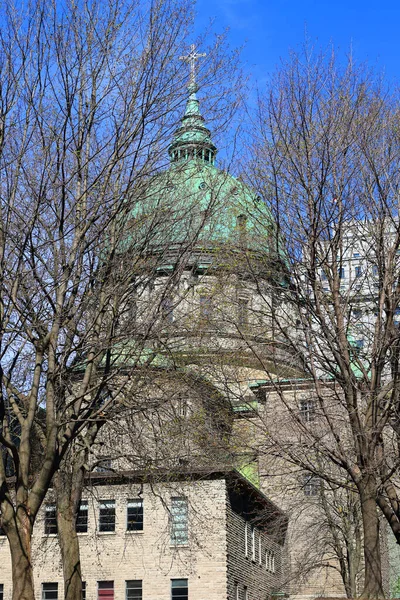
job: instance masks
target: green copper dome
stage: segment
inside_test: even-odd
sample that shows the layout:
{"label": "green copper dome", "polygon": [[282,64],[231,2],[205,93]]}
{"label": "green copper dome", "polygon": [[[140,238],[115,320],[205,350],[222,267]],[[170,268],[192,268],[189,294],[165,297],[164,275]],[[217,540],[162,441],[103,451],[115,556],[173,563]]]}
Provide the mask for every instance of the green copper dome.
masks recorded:
{"label": "green copper dome", "polygon": [[144,191],[131,208],[128,221],[131,231],[129,235],[130,244],[135,246],[139,244],[147,248],[147,253],[168,256],[169,263],[174,265],[174,257],[182,256],[182,248],[194,258],[191,262],[214,264],[219,261],[216,255],[229,251],[243,254],[245,249],[260,255],[279,255],[275,250],[276,240],[276,230],[272,216],[264,201],[249,187],[231,175],[215,167],[214,161],[217,150],[200,113],[195,83],[189,84],[189,96],[184,116],[169,148],[171,164],[167,170],[153,177],[148,183]]}

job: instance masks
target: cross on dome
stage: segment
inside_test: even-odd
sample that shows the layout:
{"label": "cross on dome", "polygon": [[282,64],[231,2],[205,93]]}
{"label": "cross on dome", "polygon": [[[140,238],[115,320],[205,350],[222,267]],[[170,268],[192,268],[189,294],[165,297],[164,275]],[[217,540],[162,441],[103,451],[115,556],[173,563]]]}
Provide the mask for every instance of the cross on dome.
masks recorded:
{"label": "cross on dome", "polygon": [[190,85],[195,85],[195,69],[197,60],[206,56],[206,53],[197,53],[195,44],[190,45],[190,51],[188,55],[184,56],[180,56],[179,59],[189,64],[190,66]]}

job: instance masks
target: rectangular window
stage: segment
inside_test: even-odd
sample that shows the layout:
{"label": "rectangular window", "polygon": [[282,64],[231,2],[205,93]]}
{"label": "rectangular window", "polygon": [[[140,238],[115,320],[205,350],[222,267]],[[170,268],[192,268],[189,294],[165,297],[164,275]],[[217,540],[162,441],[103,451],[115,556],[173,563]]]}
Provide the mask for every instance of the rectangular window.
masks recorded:
{"label": "rectangular window", "polygon": [[377,277],[379,273],[378,271],[378,267],[377,265],[373,265],[372,268],[372,275],[375,277]]}
{"label": "rectangular window", "polygon": [[86,600],[86,582],[83,581],[82,584],[82,600]]}
{"label": "rectangular window", "polygon": [[126,600],[142,600],[142,580],[129,580],[127,581],[126,582]]}
{"label": "rectangular window", "polygon": [[356,266],[355,269],[355,277],[357,278],[361,277],[362,273],[362,267],[360,266]]}
{"label": "rectangular window", "polygon": [[315,404],[314,400],[309,399],[305,399],[300,401],[299,406],[299,411],[301,419],[305,422],[309,423],[315,420]]}
{"label": "rectangular window", "polygon": [[188,579],[171,579],[171,596],[172,600],[188,600]]}
{"label": "rectangular window", "polygon": [[211,318],[213,309],[213,305],[212,298],[209,296],[201,295],[200,298],[200,319],[203,320],[207,320]]}
{"label": "rectangular window", "polygon": [[[2,520],[1,511],[0,513],[0,536],[4,536],[6,535],[4,530],[2,526]],[[0,599],[1,600],[1,597]]]}
{"label": "rectangular window", "polygon": [[46,504],[45,507],[45,522],[44,527],[45,535],[50,535],[57,534],[57,513],[55,504]]}
{"label": "rectangular window", "polygon": [[128,500],[127,507],[127,531],[143,531],[143,520],[144,515],[143,506],[143,499],[135,499],[133,500]]}
{"label": "rectangular window", "polygon": [[256,531],[254,526],[251,526],[251,548],[252,560],[254,563],[256,559],[256,555],[255,536],[255,531]]}
{"label": "rectangular window", "polygon": [[88,501],[81,501],[79,506],[78,511],[76,522],[76,532],[81,533],[86,533],[88,530]]}
{"label": "rectangular window", "polygon": [[240,600],[239,587],[238,583],[235,583],[235,600]]}
{"label": "rectangular window", "polygon": [[319,477],[309,474],[304,475],[303,487],[304,495],[309,497],[318,495],[320,488],[321,482]]}
{"label": "rectangular window", "polygon": [[104,457],[99,460],[95,470],[97,471],[95,472],[102,472],[106,473],[112,471],[112,459],[109,457]]}
{"label": "rectangular window", "polygon": [[261,567],[262,563],[262,547],[261,532],[259,532],[259,539],[258,537],[259,542],[258,546],[259,558],[259,564]]}
{"label": "rectangular window", "polygon": [[114,600],[114,582],[112,581],[99,581],[98,584],[98,600],[103,600],[105,599],[110,600]]}
{"label": "rectangular window", "polygon": [[249,303],[248,299],[244,298],[239,298],[238,303],[238,325],[242,327],[243,327],[247,326],[248,322],[248,307]]}
{"label": "rectangular window", "polygon": [[183,545],[188,543],[188,510],[187,499],[183,497],[175,497],[171,499],[171,544],[176,545]]}
{"label": "rectangular window", "polygon": [[323,269],[321,272],[321,279],[322,281],[326,281],[327,280],[327,276],[325,271]]}
{"label": "rectangular window", "polygon": [[243,600],[248,600],[248,590],[247,586],[244,586]]}
{"label": "rectangular window", "polygon": [[99,525],[99,532],[115,532],[115,500],[104,500],[100,502]]}
{"label": "rectangular window", "polygon": [[58,583],[43,583],[42,586],[42,600],[58,600]]}
{"label": "rectangular window", "polygon": [[4,584],[0,584],[0,600],[4,600]]}
{"label": "rectangular window", "polygon": [[344,279],[345,277],[345,270],[342,266],[338,271],[339,279]]}
{"label": "rectangular window", "polygon": [[360,257],[360,253],[356,252],[354,252],[353,255],[354,258],[358,258]]}
{"label": "rectangular window", "polygon": [[246,559],[248,556],[248,522],[245,522],[244,537],[245,546],[244,550]]}
{"label": "rectangular window", "polygon": [[161,304],[161,308],[162,318],[164,322],[169,323],[173,323],[174,320],[173,305],[171,298],[166,297],[162,299]]}

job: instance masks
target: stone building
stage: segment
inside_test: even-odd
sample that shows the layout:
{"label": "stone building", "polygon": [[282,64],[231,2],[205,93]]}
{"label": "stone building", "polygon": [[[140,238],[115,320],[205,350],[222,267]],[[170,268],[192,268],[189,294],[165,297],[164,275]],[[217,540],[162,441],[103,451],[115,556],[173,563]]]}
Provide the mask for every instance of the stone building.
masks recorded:
{"label": "stone building", "polygon": [[[150,483],[137,473],[94,473],[88,482],[81,504],[77,525],[80,543],[85,600],[95,600],[105,598],[123,600],[146,598],[207,599],[211,600],[267,598],[280,590],[284,557],[284,545],[287,523],[285,514],[235,470],[163,474]],[[64,597],[61,558],[57,541],[56,505],[50,501],[44,505],[35,528],[33,546],[35,581],[38,598],[52,600]],[[0,536],[0,589],[4,600],[11,598],[11,567],[6,537]]]}

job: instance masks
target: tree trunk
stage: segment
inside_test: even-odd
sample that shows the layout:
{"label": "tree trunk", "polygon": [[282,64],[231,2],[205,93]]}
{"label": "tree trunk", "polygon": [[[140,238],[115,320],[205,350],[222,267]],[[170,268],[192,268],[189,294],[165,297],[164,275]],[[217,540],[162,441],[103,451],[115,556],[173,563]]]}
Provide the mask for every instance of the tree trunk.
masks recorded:
{"label": "tree trunk", "polygon": [[[13,524],[7,527],[7,534],[11,555],[13,589],[12,600],[35,600],[33,575],[31,557],[31,540],[32,528],[28,516],[24,514],[22,517],[18,514]],[[19,513],[22,513],[20,508]]]}
{"label": "tree trunk", "polygon": [[56,485],[57,493],[57,516],[58,536],[61,552],[63,568],[64,584],[64,596],[65,600],[79,600],[82,596],[82,580],[79,541],[76,531],[76,511],[69,487],[58,473],[61,485]]}
{"label": "tree trunk", "polygon": [[365,566],[364,587],[361,597],[366,598],[384,598],[382,579],[381,559],[379,529],[379,520],[376,502],[376,487],[370,476],[366,481],[362,481],[359,486],[364,537],[364,558]]}

